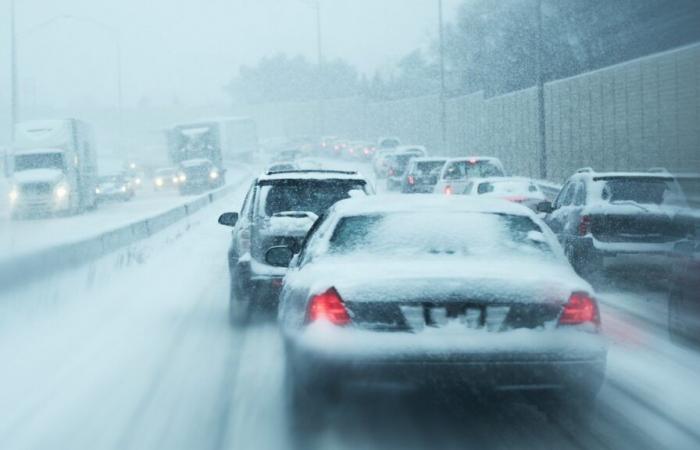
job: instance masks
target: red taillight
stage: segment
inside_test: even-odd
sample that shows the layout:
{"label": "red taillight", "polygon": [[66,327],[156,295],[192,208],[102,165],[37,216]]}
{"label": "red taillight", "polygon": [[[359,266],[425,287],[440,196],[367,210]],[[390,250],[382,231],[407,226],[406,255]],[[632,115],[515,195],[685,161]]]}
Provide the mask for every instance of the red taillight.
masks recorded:
{"label": "red taillight", "polygon": [[590,230],[591,220],[590,216],[584,216],[586,215],[582,216],[581,215],[580,221],[578,227],[578,232],[579,236],[585,236]]}
{"label": "red taillight", "polygon": [[370,151],[370,149],[369,148],[365,148],[363,152],[364,152],[365,155],[369,155]]}
{"label": "red taillight", "polygon": [[444,188],[444,194],[449,196],[453,194],[453,190],[451,186],[449,185]]}
{"label": "red taillight", "polygon": [[407,178],[407,180],[408,184],[413,185],[415,184],[415,178],[411,175],[410,174]]}
{"label": "red taillight", "polygon": [[559,325],[572,325],[588,323],[600,324],[600,318],[598,308],[596,301],[585,292],[574,292],[570,297],[568,301],[565,305],[559,319]]}
{"label": "red taillight", "polygon": [[392,168],[389,168],[388,171],[388,176],[394,176],[395,172],[396,171]]}
{"label": "red taillight", "polygon": [[508,201],[513,202],[519,203],[523,202],[527,200],[527,197],[521,196],[507,196],[503,198]]}
{"label": "red taillight", "polygon": [[316,295],[311,299],[309,307],[309,322],[313,322],[321,320],[327,321],[335,325],[342,326],[350,323],[350,318],[341,298],[335,288],[330,288],[324,293]]}

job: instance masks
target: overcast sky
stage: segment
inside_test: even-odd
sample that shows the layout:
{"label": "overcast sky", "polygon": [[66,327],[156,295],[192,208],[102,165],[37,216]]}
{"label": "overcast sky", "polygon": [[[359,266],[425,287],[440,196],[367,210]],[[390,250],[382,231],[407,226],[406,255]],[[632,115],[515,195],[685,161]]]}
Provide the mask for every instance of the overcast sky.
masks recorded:
{"label": "overcast sky", "polygon": [[[225,103],[222,88],[242,64],[253,64],[261,57],[283,51],[315,58],[315,15],[307,0],[17,0],[17,28],[20,33],[19,62],[23,104],[56,104],[92,102],[110,105],[116,97],[115,43],[111,33],[89,23],[70,20],[60,20],[36,30],[35,26],[62,14],[95,20],[119,29],[121,33],[125,98],[130,105],[147,97],[153,104],[168,104],[176,97],[184,104]],[[344,57],[366,72],[388,65],[413,49],[425,45],[437,32],[437,0],[321,0],[325,54],[327,58]],[[3,86],[8,86],[9,72],[7,39],[0,39],[0,57],[5,68],[1,73]],[[9,0],[0,0],[0,30],[7,37]],[[452,19],[461,0],[445,0],[445,17]],[[0,89],[0,100],[7,105],[7,89]]]}

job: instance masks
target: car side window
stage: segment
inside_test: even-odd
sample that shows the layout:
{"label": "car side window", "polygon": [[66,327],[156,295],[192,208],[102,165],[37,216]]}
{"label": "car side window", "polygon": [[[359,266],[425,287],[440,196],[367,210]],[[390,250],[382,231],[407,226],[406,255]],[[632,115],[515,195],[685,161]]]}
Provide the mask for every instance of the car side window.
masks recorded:
{"label": "car side window", "polygon": [[570,183],[567,188],[564,194],[561,204],[561,206],[569,206],[572,204],[575,193],[576,187],[576,183]]}
{"label": "car side window", "polygon": [[576,188],[574,200],[574,205],[579,206],[581,206],[585,204],[586,193],[585,184],[581,182],[578,182]]}
{"label": "car side window", "polygon": [[553,205],[556,209],[562,206],[564,197],[571,183],[567,181],[561,189],[557,195],[557,196],[554,201]]}

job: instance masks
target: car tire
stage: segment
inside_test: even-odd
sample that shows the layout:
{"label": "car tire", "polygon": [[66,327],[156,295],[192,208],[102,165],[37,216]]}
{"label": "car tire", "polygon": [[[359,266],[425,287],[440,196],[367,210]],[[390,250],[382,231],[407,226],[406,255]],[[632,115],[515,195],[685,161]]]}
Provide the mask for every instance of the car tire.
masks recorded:
{"label": "car tire", "polygon": [[246,326],[249,322],[251,313],[250,298],[243,293],[237,283],[236,279],[232,278],[231,281],[228,314],[230,325],[237,328]]}
{"label": "car tire", "polygon": [[603,271],[603,257],[592,250],[577,249],[573,244],[569,244],[565,249],[565,252],[571,264],[576,272],[583,277],[593,277]]}

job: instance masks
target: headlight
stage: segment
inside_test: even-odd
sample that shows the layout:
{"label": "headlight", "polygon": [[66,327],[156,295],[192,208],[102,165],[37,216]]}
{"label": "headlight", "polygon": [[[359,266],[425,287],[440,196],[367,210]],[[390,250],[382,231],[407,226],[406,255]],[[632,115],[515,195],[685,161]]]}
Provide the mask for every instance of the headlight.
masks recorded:
{"label": "headlight", "polygon": [[163,184],[164,183],[162,178],[156,178],[155,182],[156,186],[161,187]]}
{"label": "headlight", "polygon": [[180,182],[184,182],[188,179],[187,178],[186,174],[182,173],[178,175],[178,179]]}
{"label": "headlight", "polygon": [[9,197],[10,203],[12,203],[16,202],[19,196],[19,192],[17,188],[15,187],[13,187],[10,191],[8,195]]}
{"label": "headlight", "polygon": [[177,177],[173,177],[172,181],[175,185],[176,184],[179,182],[179,178]]}
{"label": "headlight", "polygon": [[211,179],[216,179],[220,176],[219,175],[218,171],[214,170],[212,170],[209,175]]}
{"label": "headlight", "polygon": [[127,192],[127,188],[126,186],[122,186],[120,190],[121,190],[122,193],[126,193]]}
{"label": "headlight", "polygon": [[101,190],[98,186],[95,190],[96,195],[97,194],[101,194]]}
{"label": "headlight", "polygon": [[68,194],[69,193],[69,189],[68,185],[64,184],[60,184],[54,189],[54,193],[57,199],[61,199],[65,198]]}
{"label": "headlight", "polygon": [[134,182],[137,186],[141,184],[141,180],[140,178],[136,178],[135,177]]}

